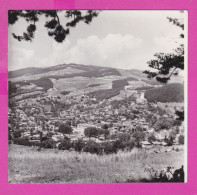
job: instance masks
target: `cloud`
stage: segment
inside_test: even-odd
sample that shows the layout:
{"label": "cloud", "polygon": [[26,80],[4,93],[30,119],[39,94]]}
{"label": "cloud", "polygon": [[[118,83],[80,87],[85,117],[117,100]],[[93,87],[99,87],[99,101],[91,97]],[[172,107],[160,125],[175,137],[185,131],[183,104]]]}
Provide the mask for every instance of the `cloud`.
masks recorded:
{"label": "cloud", "polygon": [[12,70],[16,68],[17,66],[17,69],[26,67],[29,62],[30,61],[34,58],[35,52],[35,51],[31,49],[27,49],[15,47],[12,47],[10,48],[9,49],[8,61],[9,65],[8,66],[9,70]]}
{"label": "cloud", "polygon": [[98,36],[93,35],[83,39],[79,39],[76,43],[76,45],[72,46],[69,41],[62,45],[56,44],[53,45],[53,49],[54,51],[53,56],[50,57],[54,64],[56,62],[63,63],[72,63],[89,64],[101,66],[107,66],[111,67],[124,68],[124,66],[128,66],[131,62],[136,49],[140,49],[143,43],[142,39],[131,35],[109,34],[103,38],[99,38]]}
{"label": "cloud", "polygon": [[169,53],[174,51],[180,44],[184,43],[184,39],[180,38],[180,34],[184,33],[180,28],[174,25],[172,25],[167,34],[153,37],[154,49],[153,47],[154,51],[159,52],[165,52]]}

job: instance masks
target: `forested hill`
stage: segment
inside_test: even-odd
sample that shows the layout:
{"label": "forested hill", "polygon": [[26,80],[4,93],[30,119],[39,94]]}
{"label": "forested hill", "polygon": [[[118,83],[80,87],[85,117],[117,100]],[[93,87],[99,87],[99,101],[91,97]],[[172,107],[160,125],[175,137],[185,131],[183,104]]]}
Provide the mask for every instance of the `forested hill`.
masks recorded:
{"label": "forested hill", "polygon": [[153,88],[155,89],[150,89],[145,92],[145,98],[150,102],[155,102],[153,101],[160,102],[183,102],[184,100],[184,85],[180,83],[172,83],[161,87]]}

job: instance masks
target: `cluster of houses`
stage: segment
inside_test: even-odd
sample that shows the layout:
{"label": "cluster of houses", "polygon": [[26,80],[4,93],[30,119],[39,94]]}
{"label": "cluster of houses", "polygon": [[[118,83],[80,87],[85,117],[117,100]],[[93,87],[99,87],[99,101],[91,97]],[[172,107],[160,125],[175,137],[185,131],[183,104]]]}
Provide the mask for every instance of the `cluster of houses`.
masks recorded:
{"label": "cluster of houses", "polygon": [[[68,97],[65,102],[58,96],[41,96],[34,99],[33,105],[31,99],[26,99],[28,100],[18,102],[14,109],[9,108],[9,127],[10,131],[20,130],[22,132],[21,136],[26,137],[32,142],[39,142],[40,138],[40,132],[42,132],[42,136],[49,136],[57,143],[64,139],[64,135],[58,131],[59,125],[68,121],[70,122],[73,129],[73,133],[67,136],[72,142],[80,138],[87,142],[91,139],[85,137],[84,132],[85,128],[92,127],[101,128],[104,124],[108,125],[108,128],[110,135],[122,132],[127,133],[134,131],[136,126],[140,126],[148,134],[154,133],[157,141],[150,143],[146,140],[141,141],[142,147],[148,147],[151,145],[161,145],[163,146],[168,145],[163,141],[166,136],[169,136],[170,131],[163,130],[159,132],[155,132],[146,116],[152,112],[147,109],[147,104],[143,92],[140,94],[136,94],[136,101],[131,101],[126,104],[120,104],[115,109],[109,100],[98,101],[94,98],[91,98],[85,95],[74,97]],[[65,108],[58,107],[55,113],[50,109],[60,103],[70,105]],[[105,136],[103,135],[96,138],[90,138],[94,141],[98,143],[105,141]],[[136,112],[135,117],[131,117],[131,115],[134,110]],[[157,117],[159,118],[159,113],[152,113]],[[172,117],[167,115],[166,117]]]}

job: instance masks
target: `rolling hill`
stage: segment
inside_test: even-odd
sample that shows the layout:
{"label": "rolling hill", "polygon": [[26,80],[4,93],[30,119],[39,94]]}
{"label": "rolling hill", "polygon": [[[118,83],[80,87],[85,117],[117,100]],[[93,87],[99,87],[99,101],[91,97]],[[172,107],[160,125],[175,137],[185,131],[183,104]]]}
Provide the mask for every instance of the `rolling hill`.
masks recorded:
{"label": "rolling hill", "polygon": [[[90,97],[94,97],[100,100],[104,99],[108,99],[112,97],[119,96],[124,90],[126,85],[129,89],[130,88],[138,90],[141,88],[145,88],[150,89],[154,87],[153,94],[155,94],[154,90],[159,90],[161,85],[162,84],[155,80],[148,80],[145,74],[140,70],[134,69],[128,70],[124,70],[113,68],[97,66],[77,64],[61,64],[56,66],[44,68],[28,68],[12,71],[9,72],[9,80],[17,84],[19,91],[15,95],[23,94],[24,93],[31,92],[31,86],[34,91],[42,90],[44,94],[45,93],[56,96],[74,96],[85,94],[89,95]],[[147,90],[146,95],[149,101],[153,101],[152,91]],[[65,93],[69,91],[69,93]]]}

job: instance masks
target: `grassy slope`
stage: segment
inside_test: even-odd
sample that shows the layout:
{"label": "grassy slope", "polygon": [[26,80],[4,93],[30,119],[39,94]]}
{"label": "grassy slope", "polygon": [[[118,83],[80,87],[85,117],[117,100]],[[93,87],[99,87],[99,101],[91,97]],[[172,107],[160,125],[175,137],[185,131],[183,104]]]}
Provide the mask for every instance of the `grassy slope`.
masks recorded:
{"label": "grassy slope", "polygon": [[149,153],[135,149],[130,152],[120,152],[115,154],[99,156],[86,153],[81,153],[81,154],[74,152],[49,150],[44,150],[40,152],[36,151],[36,148],[13,145],[9,145],[9,182],[12,183],[79,183],[102,183],[125,182],[127,179],[137,181],[143,178],[150,178],[150,173],[144,171],[146,167],[143,163],[152,165],[156,170],[160,170],[170,165],[175,167],[175,169],[180,167],[183,163],[183,151],[164,153],[157,154],[153,152]]}

